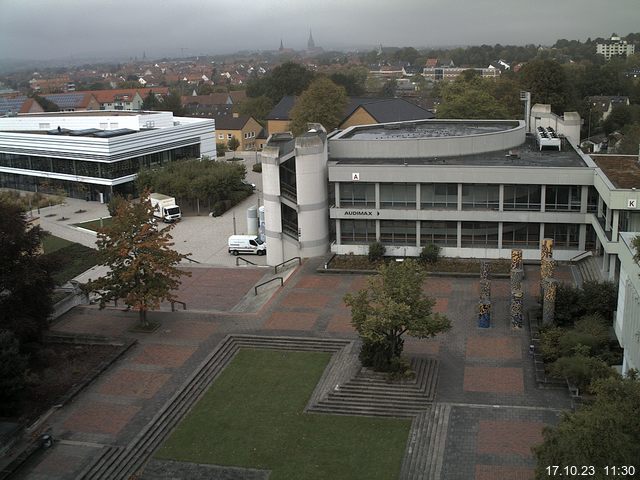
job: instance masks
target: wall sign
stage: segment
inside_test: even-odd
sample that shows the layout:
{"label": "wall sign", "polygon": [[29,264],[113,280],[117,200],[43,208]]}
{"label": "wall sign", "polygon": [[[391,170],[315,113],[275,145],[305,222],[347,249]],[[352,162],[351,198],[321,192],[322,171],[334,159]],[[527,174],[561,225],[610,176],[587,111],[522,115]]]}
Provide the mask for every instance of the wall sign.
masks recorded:
{"label": "wall sign", "polygon": [[352,181],[358,181],[360,180],[360,176],[359,173],[352,173]]}
{"label": "wall sign", "polygon": [[637,208],[638,202],[636,199],[628,199],[627,202],[627,208]]}
{"label": "wall sign", "polygon": [[346,210],[344,213],[345,216],[357,216],[361,217],[374,216],[378,216],[380,215],[379,211],[371,210]]}

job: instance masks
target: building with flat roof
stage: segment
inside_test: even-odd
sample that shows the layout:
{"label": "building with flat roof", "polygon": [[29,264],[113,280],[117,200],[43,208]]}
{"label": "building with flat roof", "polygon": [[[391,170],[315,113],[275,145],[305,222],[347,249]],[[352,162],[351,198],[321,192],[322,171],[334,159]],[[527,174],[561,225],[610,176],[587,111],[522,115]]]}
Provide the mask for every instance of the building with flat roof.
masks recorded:
{"label": "building with flat roof", "polygon": [[604,42],[596,44],[596,54],[603,55],[606,60],[608,60],[614,56],[632,56],[635,52],[635,45],[624,40],[619,37],[614,35],[609,40],[605,40]]}
{"label": "building with flat roof", "polygon": [[215,157],[215,121],[208,119],[174,117],[171,112],[96,111],[36,113],[0,118],[0,187],[43,192],[63,192],[67,196],[107,201],[113,193],[128,194],[134,192],[134,181],[140,169],[189,158]]}
{"label": "building with flat roof", "polygon": [[510,258],[512,248],[522,249],[525,260],[539,261],[541,242],[546,238],[554,239],[554,259],[567,261],[590,253],[598,258],[602,277],[620,282],[620,295],[614,330],[625,349],[623,371],[640,367],[640,343],[636,340],[640,324],[640,268],[635,260],[631,239],[640,232],[640,165],[638,156],[600,155],[589,156],[581,152],[572,139],[581,119],[574,111],[557,118],[544,106],[533,106],[529,120],[424,120],[355,126],[328,134],[318,125],[313,125],[307,133],[294,139],[288,132],[271,135],[262,153],[267,263],[272,266],[296,256],[321,256],[330,251],[340,254],[367,254],[369,244],[378,241],[386,246],[387,256],[417,256],[427,244],[440,245],[443,256],[469,258]]}

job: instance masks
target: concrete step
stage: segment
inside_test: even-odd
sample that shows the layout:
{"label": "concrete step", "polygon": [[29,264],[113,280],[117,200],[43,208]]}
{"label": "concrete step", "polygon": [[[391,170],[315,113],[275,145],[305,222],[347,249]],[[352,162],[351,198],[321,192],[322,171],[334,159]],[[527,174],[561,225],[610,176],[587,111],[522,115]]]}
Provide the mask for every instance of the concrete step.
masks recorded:
{"label": "concrete step", "polygon": [[319,401],[318,405],[329,405],[348,406],[352,405],[356,407],[364,406],[387,407],[391,409],[398,409],[423,410],[429,406],[429,401],[397,399],[345,396],[342,397],[331,395],[328,399]]}
{"label": "concrete step", "polygon": [[356,408],[352,407],[349,408],[332,405],[324,405],[314,408],[313,413],[320,413],[338,415],[361,416],[374,416],[387,417],[412,418],[422,412],[419,410],[391,410],[387,408],[380,408],[373,406]]}

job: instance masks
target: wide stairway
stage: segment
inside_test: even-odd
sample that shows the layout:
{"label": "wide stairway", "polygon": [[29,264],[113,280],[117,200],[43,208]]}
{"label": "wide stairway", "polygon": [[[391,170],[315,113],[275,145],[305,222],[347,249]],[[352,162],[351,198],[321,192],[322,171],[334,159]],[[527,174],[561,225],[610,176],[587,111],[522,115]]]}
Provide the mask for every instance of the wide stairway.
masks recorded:
{"label": "wide stairway", "polygon": [[394,381],[390,380],[387,374],[375,372],[363,367],[354,377],[341,384],[337,384],[327,392],[326,396],[310,407],[309,411],[334,414],[401,417],[413,417],[424,412],[433,401],[437,382],[438,364],[436,360],[425,358],[412,358],[411,366],[416,375],[411,379]]}
{"label": "wide stairway", "polygon": [[602,281],[600,266],[602,259],[601,257],[589,256],[579,261],[576,265],[579,273],[582,279],[582,282],[591,281]]}

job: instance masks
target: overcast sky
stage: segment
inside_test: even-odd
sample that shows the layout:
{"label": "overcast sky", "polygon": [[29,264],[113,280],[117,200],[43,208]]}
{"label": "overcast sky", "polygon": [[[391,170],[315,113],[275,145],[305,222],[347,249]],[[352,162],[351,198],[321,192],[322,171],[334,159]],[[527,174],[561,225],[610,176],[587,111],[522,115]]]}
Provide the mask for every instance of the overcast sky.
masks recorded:
{"label": "overcast sky", "polygon": [[150,57],[227,53],[243,50],[276,50],[282,38],[286,48],[304,49],[311,28],[317,46],[327,49],[362,48],[377,45],[422,47],[452,45],[509,44],[551,44],[560,38],[584,40],[589,37],[608,36],[614,32],[623,35],[640,30],[640,0],[315,0],[149,0],[0,0],[0,59],[63,59],[89,57],[118,57],[141,56],[143,51]]}

